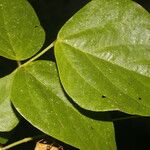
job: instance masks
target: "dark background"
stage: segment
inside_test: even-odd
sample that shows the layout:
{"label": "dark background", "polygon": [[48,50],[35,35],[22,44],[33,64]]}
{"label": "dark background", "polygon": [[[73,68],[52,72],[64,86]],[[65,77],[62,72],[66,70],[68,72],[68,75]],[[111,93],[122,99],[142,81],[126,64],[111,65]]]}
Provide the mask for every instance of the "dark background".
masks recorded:
{"label": "dark background", "polygon": [[[55,40],[58,32],[65,22],[76,12],[86,4],[90,0],[28,0],[34,8],[40,20],[41,24],[45,30],[46,34],[46,41],[44,45],[45,46],[46,46],[50,43]],[[146,118],[142,117],[144,118],[133,119],[127,120],[117,121],[113,124],[115,124],[116,139],[118,150],[145,150],[150,149],[150,118]],[[10,135],[10,139],[9,143],[12,143],[14,141],[30,136],[34,136],[41,133],[40,131],[36,129],[26,121],[22,119],[21,123],[17,126],[15,130],[9,133],[6,135]],[[16,62],[0,57],[0,77],[2,77],[14,70],[17,66]],[[23,150],[27,149],[30,150],[34,149],[35,143],[36,142],[29,142],[31,143],[23,144],[12,149],[17,150]],[[149,11],[150,11],[150,4],[149,0],[135,0],[144,7]],[[54,61],[55,60],[53,54],[53,52],[47,52],[43,57],[42,55],[42,59],[50,59]],[[74,150],[76,149],[72,147],[60,142],[56,140],[56,142],[59,144],[64,146],[66,150]],[[1,136],[2,134],[5,138],[6,133],[0,133]],[[123,115],[125,114],[117,113],[115,115]],[[56,139],[50,139],[50,140],[54,140]]]}

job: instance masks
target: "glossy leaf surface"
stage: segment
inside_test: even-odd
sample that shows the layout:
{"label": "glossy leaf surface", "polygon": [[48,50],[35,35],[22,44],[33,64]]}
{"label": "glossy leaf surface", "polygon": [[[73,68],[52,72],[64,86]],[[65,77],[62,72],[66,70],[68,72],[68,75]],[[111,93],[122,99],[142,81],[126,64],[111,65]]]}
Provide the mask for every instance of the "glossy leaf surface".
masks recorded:
{"label": "glossy leaf surface", "polygon": [[12,130],[18,123],[19,121],[17,117],[16,116],[11,104],[10,100],[11,84],[13,79],[13,75],[13,74],[0,79],[0,132],[4,132]]}
{"label": "glossy leaf surface", "polygon": [[[92,119],[81,114],[70,102],[65,96],[60,84],[55,64],[49,61],[37,61],[19,69],[18,70],[14,78],[13,86],[12,91],[12,95],[11,95],[13,103],[16,109],[33,125],[42,131],[58,139],[81,149],[96,149],[107,150],[116,149],[114,135],[113,123],[111,122]],[[108,119],[107,114],[99,114],[97,119]],[[89,112],[83,113],[87,115]]]}
{"label": "glossy leaf surface", "polygon": [[32,56],[38,51],[39,51],[43,44],[45,35],[43,30],[35,13],[33,9],[27,1],[28,0],[0,0],[0,56],[6,57],[10,59],[17,60],[21,60],[26,59]]}
{"label": "glossy leaf surface", "polygon": [[119,110],[127,113],[148,116],[150,115],[150,16],[148,12],[144,10],[141,6],[130,0],[93,0],[76,14],[63,26],[58,35],[57,41],[55,45],[55,54],[61,81],[67,93],[77,104],[86,109],[96,111],[100,111]]}

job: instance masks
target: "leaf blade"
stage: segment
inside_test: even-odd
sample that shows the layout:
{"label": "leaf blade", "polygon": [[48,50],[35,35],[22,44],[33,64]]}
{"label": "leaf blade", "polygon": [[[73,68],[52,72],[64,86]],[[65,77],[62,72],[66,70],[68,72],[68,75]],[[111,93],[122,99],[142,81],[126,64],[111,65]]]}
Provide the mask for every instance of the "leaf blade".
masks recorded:
{"label": "leaf blade", "polygon": [[37,51],[39,51],[43,44],[45,35],[43,30],[37,17],[33,9],[30,5],[26,0],[17,0],[11,1],[7,0],[5,1],[1,0],[0,3],[0,27],[1,25],[0,32],[1,32],[0,39],[0,46],[1,44],[0,51],[0,55],[9,59],[18,60],[23,60],[29,58],[34,55]]}
{"label": "leaf blade", "polygon": [[[25,68],[22,68],[16,75],[13,85],[12,100],[17,110],[30,122],[39,129],[48,134],[56,138],[81,149],[88,149],[101,147],[101,149],[116,149],[114,138],[113,124],[110,122],[100,121],[91,119],[83,115],[75,109],[65,96],[60,85],[56,68],[55,64],[51,62],[45,61],[38,61],[31,64]],[[25,85],[20,88],[18,88],[22,82],[18,80],[23,80]],[[107,115],[99,115],[99,117],[107,117]],[[20,93],[20,97],[17,97],[16,92]],[[23,101],[20,102],[21,99],[26,99]],[[29,103],[28,107],[24,106]],[[23,92],[20,91],[23,90]]]}
{"label": "leaf blade", "polygon": [[11,85],[13,79],[13,75],[10,75],[0,79],[0,115],[1,113],[0,122],[0,132],[4,132],[8,131],[7,132],[12,130],[12,129],[16,127],[16,126],[19,122],[19,120],[14,111],[12,107],[11,101],[10,101]]}
{"label": "leaf blade", "polygon": [[149,108],[150,88],[150,46],[149,42],[150,36],[150,23],[149,25],[150,15],[143,8],[133,2],[127,0],[122,3],[122,1],[115,0],[111,2],[109,1],[102,1],[94,0],[84,7],[65,24],[60,31],[55,46],[55,54],[59,72],[62,83],[68,95],[72,97],[74,101],[82,107],[89,110],[100,111],[119,110],[127,113],[141,115],[149,116],[150,114]]}

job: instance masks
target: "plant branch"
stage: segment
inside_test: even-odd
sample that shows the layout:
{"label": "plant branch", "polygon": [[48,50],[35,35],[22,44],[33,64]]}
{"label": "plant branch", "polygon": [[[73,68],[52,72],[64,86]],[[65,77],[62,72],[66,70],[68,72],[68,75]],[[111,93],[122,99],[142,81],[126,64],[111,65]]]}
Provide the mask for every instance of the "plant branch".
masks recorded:
{"label": "plant branch", "polygon": [[0,150],[6,150],[16,146],[20,144],[28,142],[33,140],[33,138],[31,137],[27,138],[25,138],[19,141],[13,143],[7,146],[0,148]]}
{"label": "plant branch", "polygon": [[28,137],[13,143],[8,145],[4,147],[1,147],[0,150],[7,150],[18,145],[28,142],[34,140],[45,137],[45,135],[41,135],[33,137]]}
{"label": "plant branch", "polygon": [[39,53],[32,58],[22,65],[20,66],[24,66],[32,62],[41,56],[45,53],[50,49],[53,47],[54,47],[55,41],[53,42],[47,47]]}

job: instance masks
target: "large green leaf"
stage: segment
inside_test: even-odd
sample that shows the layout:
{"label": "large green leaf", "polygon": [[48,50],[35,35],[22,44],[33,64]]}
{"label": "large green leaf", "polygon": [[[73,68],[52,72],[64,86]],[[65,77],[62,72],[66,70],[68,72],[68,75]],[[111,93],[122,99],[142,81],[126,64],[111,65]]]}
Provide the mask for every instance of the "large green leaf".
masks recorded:
{"label": "large green leaf", "polygon": [[4,132],[12,130],[18,123],[19,121],[12,107],[10,100],[11,85],[13,78],[13,74],[10,75],[0,79],[0,132]]}
{"label": "large green leaf", "polygon": [[120,110],[132,114],[145,115],[150,115],[150,15],[140,6],[130,0],[93,0],[76,14],[63,26],[58,35],[57,41],[55,45],[55,54],[59,72],[62,83],[66,91],[72,99],[82,107],[91,110],[97,111]]}
{"label": "large green leaf", "polygon": [[30,57],[36,53],[39,50],[43,44],[45,35],[43,30],[33,9],[27,1],[28,0],[0,0],[0,56],[2,56],[15,60],[21,60],[26,59]]}
{"label": "large green leaf", "polygon": [[[114,137],[113,122],[102,121],[91,119],[83,115],[76,109],[74,107],[65,96],[61,87],[58,76],[55,64],[49,61],[39,61],[32,63],[28,66],[20,68],[15,75],[13,84],[11,97],[16,109],[33,125],[42,131],[58,139],[81,149],[99,149],[103,150],[116,149]],[[108,116],[100,114],[99,119],[103,117],[109,118]]]}

